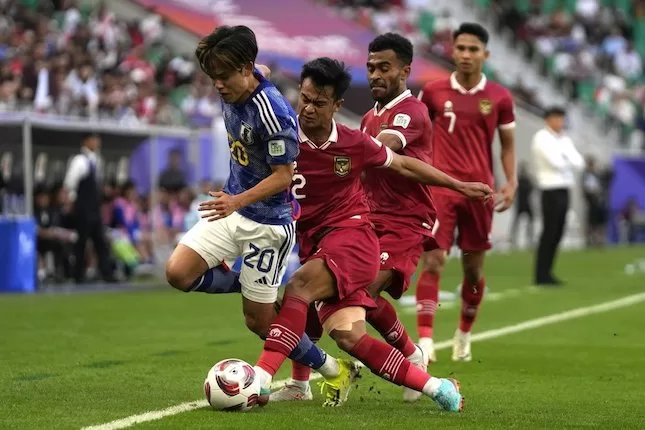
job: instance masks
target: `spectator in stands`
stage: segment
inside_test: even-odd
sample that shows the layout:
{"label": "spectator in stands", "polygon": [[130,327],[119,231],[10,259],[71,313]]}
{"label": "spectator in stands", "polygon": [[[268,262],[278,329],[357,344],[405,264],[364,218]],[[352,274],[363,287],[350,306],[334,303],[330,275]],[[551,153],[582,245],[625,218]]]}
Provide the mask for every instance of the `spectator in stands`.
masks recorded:
{"label": "spectator in stands", "polygon": [[[62,227],[60,217],[58,211],[51,203],[51,197],[44,185],[37,185],[34,191],[34,215],[37,225],[37,249],[39,258],[38,263],[38,275],[39,281],[43,281],[48,277],[53,275],[55,280],[60,281],[70,275],[70,269],[68,257],[70,253],[71,248],[77,237],[74,231]],[[54,263],[54,268],[48,267],[47,255],[51,255]]]}
{"label": "spectator in stands", "polygon": [[98,261],[98,265],[104,281],[109,282],[115,281],[112,271],[106,239],[101,216],[101,205],[100,184],[97,172],[98,159],[97,152],[100,147],[100,137],[95,134],[88,134],[83,139],[81,145],[81,152],[72,159],[63,184],[69,193],[70,199],[73,203],[73,218],[78,237],[75,248],[75,282],[80,283],[84,282],[86,268],[85,259],[87,240],[91,239]]}
{"label": "spectator in stands", "polygon": [[182,166],[182,150],[176,149],[169,152],[168,164],[165,170],[162,171],[159,180],[159,187],[167,191],[173,192],[177,192],[187,186],[186,174]]}
{"label": "spectator in stands", "polygon": [[171,126],[177,126],[181,124],[182,120],[181,114],[179,110],[171,104],[167,89],[161,89],[157,96],[153,116],[153,123],[158,125]]}

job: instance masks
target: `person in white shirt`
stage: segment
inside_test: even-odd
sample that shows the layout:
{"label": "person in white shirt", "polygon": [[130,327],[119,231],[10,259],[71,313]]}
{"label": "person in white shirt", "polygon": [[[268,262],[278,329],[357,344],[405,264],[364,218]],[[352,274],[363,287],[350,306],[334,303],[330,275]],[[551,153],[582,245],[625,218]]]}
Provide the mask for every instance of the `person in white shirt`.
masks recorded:
{"label": "person in white shirt", "polygon": [[532,143],[532,150],[537,189],[541,190],[541,203],[543,226],[538,248],[535,271],[535,284],[542,286],[557,286],[563,283],[552,274],[553,263],[564,231],[569,204],[569,190],[575,183],[576,174],[584,169],[585,162],[582,156],[575,147],[571,138],[563,133],[565,118],[565,112],[563,108],[555,107],[547,110],[544,117],[546,126],[534,135]]}

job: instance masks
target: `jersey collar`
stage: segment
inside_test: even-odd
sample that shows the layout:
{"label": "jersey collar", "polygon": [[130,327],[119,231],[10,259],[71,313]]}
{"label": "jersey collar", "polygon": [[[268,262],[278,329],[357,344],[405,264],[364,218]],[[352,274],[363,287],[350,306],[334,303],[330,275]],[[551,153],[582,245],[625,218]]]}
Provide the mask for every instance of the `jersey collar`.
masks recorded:
{"label": "jersey collar", "polygon": [[408,89],[392,100],[381,109],[381,111],[378,111],[377,106],[378,108],[378,101],[374,106],[374,115],[376,116],[380,116],[387,110],[392,108],[400,102],[408,97],[412,95],[410,90]]}
{"label": "jersey collar", "polygon": [[324,150],[332,144],[338,141],[338,132],[336,122],[332,118],[332,129],[330,134],[326,142],[319,146],[318,146],[306,136],[300,127],[298,127],[299,142],[303,143],[307,143],[311,148],[316,149]]}
{"label": "jersey collar", "polygon": [[462,94],[476,94],[476,93],[484,90],[487,83],[487,79],[485,75],[486,74],[482,74],[482,78],[478,84],[469,90],[465,89],[464,87],[460,85],[456,78],[456,72],[453,72],[450,77],[450,82],[452,89],[457,91]]}

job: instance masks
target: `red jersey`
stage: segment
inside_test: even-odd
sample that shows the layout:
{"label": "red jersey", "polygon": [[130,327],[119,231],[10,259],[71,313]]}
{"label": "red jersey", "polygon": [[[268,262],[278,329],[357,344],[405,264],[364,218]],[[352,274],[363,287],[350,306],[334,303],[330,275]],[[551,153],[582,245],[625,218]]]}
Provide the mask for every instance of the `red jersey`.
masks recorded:
{"label": "red jersey", "polygon": [[[515,124],[513,101],[511,94],[505,87],[493,82],[488,82],[483,74],[480,83],[468,91],[457,82],[455,72],[449,78],[426,83],[418,97],[427,107],[434,126],[433,153],[433,166],[461,181],[476,181],[483,182],[493,187],[494,183],[492,152],[492,145],[497,129],[513,128]],[[434,188],[436,193],[440,188]]]}
{"label": "red jersey", "polygon": [[[368,134],[375,137],[382,133],[387,133],[395,135],[401,140],[403,147],[399,152],[403,155],[418,159],[432,165],[432,126],[426,106],[416,98],[407,90],[387,104],[378,112],[376,106],[365,114],[361,123],[361,129]],[[392,215],[397,217],[397,221],[409,219],[412,223],[421,226],[424,222],[430,229],[436,217],[436,211],[432,199],[430,187],[402,176],[396,172],[370,169],[365,176],[364,184],[372,212],[376,214]]]}
{"label": "red jersey", "polygon": [[364,133],[333,122],[332,131],[327,142],[319,146],[314,143],[299,129],[300,153],[297,159],[292,187],[292,191],[301,206],[301,214],[297,224],[298,233],[309,233],[323,227],[338,227],[362,225],[369,223],[368,214],[370,210],[361,180],[361,173],[368,168],[377,167],[387,167],[392,163],[393,154],[387,147]]}

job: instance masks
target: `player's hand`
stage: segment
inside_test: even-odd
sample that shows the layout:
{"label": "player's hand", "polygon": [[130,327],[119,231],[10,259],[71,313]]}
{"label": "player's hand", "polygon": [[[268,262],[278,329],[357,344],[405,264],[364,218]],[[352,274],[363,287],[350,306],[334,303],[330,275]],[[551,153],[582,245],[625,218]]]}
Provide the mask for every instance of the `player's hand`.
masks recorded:
{"label": "player's hand", "polygon": [[255,66],[266,79],[270,79],[271,75],[271,71],[269,67],[265,65],[261,64],[255,64]]}
{"label": "player's hand", "polygon": [[509,209],[512,205],[515,195],[517,187],[514,183],[507,183],[502,187],[497,196],[495,204],[495,210],[498,212],[503,212]]}
{"label": "player's hand", "polygon": [[213,199],[200,203],[198,210],[205,213],[200,216],[211,222],[228,216],[237,210],[241,208],[241,206],[236,196],[231,196],[221,191],[211,192],[208,194],[215,199]]}
{"label": "player's hand", "polygon": [[483,183],[477,182],[462,182],[458,188],[458,191],[464,195],[472,199],[483,199],[485,200],[491,198],[493,194],[493,190],[487,185]]}

